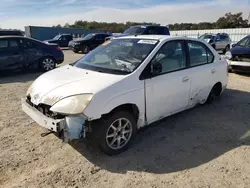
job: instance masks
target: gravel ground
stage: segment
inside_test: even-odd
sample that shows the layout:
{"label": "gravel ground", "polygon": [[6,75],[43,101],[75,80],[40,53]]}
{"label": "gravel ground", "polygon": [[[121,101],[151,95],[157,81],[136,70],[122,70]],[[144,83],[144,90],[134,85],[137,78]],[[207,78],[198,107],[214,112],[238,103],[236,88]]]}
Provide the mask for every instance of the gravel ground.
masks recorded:
{"label": "gravel ground", "polygon": [[[39,135],[45,131],[33,122],[21,111],[20,100],[33,80],[37,77],[40,73],[32,73],[0,77],[0,187],[8,188],[62,187],[121,188],[131,187],[156,188],[166,187],[205,188],[224,188],[250,187],[250,115],[250,76],[230,74],[228,89],[224,93],[219,101],[211,105],[200,106],[182,113],[172,116],[141,131],[130,149],[118,156],[109,158],[82,141],[75,142],[70,145],[63,143],[53,135],[43,137]],[[69,51],[65,51],[65,63],[69,63],[83,55],[77,55]]]}

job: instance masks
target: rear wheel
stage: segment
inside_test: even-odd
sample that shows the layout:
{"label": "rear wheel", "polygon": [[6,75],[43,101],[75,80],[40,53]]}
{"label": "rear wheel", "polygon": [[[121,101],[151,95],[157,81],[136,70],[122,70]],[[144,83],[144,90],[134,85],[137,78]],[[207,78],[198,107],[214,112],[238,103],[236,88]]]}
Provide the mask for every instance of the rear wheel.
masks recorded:
{"label": "rear wheel", "polygon": [[49,71],[55,68],[56,67],[56,63],[55,63],[54,59],[53,59],[50,57],[47,57],[43,58],[40,62],[40,66],[42,70],[46,72],[47,71]]}
{"label": "rear wheel", "polygon": [[220,83],[217,83],[212,89],[210,92],[206,102],[207,104],[211,104],[212,103],[220,97],[221,91],[222,90],[221,85]]}
{"label": "rear wheel", "polygon": [[110,155],[115,155],[119,154],[128,149],[128,148],[135,136],[137,131],[136,122],[134,116],[130,113],[126,111],[119,111],[111,114],[106,117],[99,120],[95,126],[94,124],[93,132],[93,136],[94,136],[99,147],[105,154]]}

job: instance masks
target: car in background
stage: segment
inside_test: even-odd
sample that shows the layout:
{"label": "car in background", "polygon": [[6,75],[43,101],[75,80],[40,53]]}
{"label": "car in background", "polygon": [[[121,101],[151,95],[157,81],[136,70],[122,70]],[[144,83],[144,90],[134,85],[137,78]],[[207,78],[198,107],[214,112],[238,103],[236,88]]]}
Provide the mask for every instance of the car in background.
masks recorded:
{"label": "car in background", "polygon": [[80,59],[70,65],[66,65],[42,75],[34,81],[27,91],[22,101],[22,110],[38,124],[52,132],[65,142],[83,138],[90,139],[105,153],[109,155],[116,155],[126,150],[133,141],[138,130],[166,117],[205,103],[211,103],[220,96],[227,86],[228,80],[227,61],[223,58],[208,44],[199,40],[185,37],[150,35],[140,35],[121,37],[107,41]]}
{"label": "car in background", "polygon": [[72,40],[73,40],[73,36],[70,34],[60,34],[56,35],[53,39],[46,40],[43,42],[50,43],[58,44],[59,47],[68,47],[69,42]]}
{"label": "car in background", "polygon": [[10,71],[15,71],[31,69],[40,69],[43,71],[48,71],[54,69],[56,65],[62,63],[64,60],[64,55],[60,48],[59,48],[57,44],[46,44],[43,42],[34,39],[18,36],[2,36],[0,39],[0,70],[5,72]]}
{"label": "car in background", "polygon": [[219,51],[223,51],[223,53],[225,53],[230,50],[231,42],[231,40],[228,34],[224,33],[219,33],[215,34],[209,33],[211,34],[207,33],[197,38],[203,40],[210,44],[215,50]]}
{"label": "car in background", "polygon": [[0,36],[23,36],[23,33],[21,31],[17,30],[0,30]]}
{"label": "car in background", "polygon": [[91,50],[92,50],[104,42],[105,42],[105,38],[106,38],[112,35],[104,33],[103,33],[91,33],[80,39],[70,41],[68,47],[76,53],[78,53],[80,51],[85,54],[86,54]]}
{"label": "car in background", "polygon": [[164,26],[144,25],[139,25],[135,26],[132,26],[130,27],[123,33],[119,35],[109,37],[104,40],[110,40],[110,39],[124,36],[135,35],[170,35],[170,31],[169,31],[168,27]]}
{"label": "car in background", "polygon": [[225,57],[228,61],[229,66],[229,70],[233,72],[250,72],[250,35],[248,35],[235,44],[232,44],[232,48],[225,54]]}

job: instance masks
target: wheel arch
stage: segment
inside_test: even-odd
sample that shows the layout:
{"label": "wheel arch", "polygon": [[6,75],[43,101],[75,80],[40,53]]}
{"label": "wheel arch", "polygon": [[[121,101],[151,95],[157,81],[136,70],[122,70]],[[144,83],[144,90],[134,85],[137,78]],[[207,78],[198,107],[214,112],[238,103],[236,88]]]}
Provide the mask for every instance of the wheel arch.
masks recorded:
{"label": "wheel arch", "polygon": [[102,114],[102,117],[105,116],[109,115],[118,111],[126,111],[131,113],[136,119],[137,120],[138,120],[140,111],[139,110],[138,106],[136,104],[130,103],[126,103],[115,107],[110,111],[108,113]]}
{"label": "wheel arch", "polygon": [[219,96],[221,94],[222,90],[222,83],[220,82],[216,82],[218,83],[215,83],[211,90],[211,91],[214,90],[216,91],[216,95]]}

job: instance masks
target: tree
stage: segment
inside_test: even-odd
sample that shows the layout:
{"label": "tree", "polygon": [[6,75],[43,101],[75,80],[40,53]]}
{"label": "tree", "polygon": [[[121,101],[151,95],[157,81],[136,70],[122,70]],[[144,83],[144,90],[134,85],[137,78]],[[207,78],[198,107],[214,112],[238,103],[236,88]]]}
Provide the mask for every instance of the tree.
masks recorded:
{"label": "tree", "polygon": [[220,29],[221,28],[244,28],[249,27],[248,22],[248,20],[247,19],[243,19],[243,14],[242,12],[234,14],[233,15],[230,11],[229,13],[226,13],[225,16],[218,19],[215,24],[216,24],[216,28]]}
{"label": "tree", "polygon": [[[236,28],[243,28],[250,27],[250,24],[249,24],[247,19],[243,19],[243,15],[242,12],[234,14],[230,13],[226,13],[223,17],[221,17],[215,22],[187,23],[181,23],[169,24],[168,26],[170,30],[196,30],[211,29]],[[148,22],[150,23],[144,22],[134,22],[118,23],[114,22],[110,23],[104,22],[98,22],[94,21],[90,22],[81,20],[77,20],[71,25],[67,23],[63,27],[70,28],[80,28],[85,29],[102,30],[106,30],[111,31],[115,33],[119,33],[123,32],[128,28],[131,26],[138,25],[161,25],[157,23]],[[52,27],[62,27],[60,24]]]}

